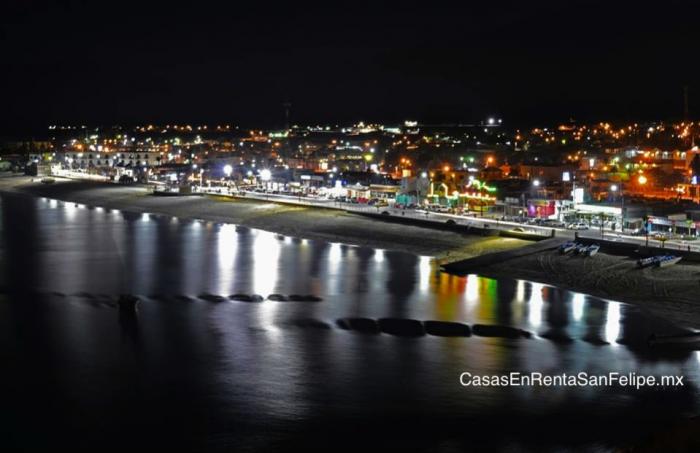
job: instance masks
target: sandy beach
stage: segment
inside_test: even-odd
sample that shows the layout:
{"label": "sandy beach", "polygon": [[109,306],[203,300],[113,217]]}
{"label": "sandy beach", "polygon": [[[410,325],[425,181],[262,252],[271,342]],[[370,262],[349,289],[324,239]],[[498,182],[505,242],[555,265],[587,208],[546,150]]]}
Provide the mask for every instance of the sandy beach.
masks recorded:
{"label": "sandy beach", "polygon": [[554,249],[508,259],[479,269],[479,274],[486,276],[520,278],[557,286],[603,298],[637,305],[653,314],[685,327],[700,329],[700,265],[682,262],[672,267],[637,269],[635,257],[598,253],[593,259],[570,255],[561,255]]}
{"label": "sandy beach", "polygon": [[12,176],[0,178],[0,192],[19,193],[126,211],[167,215],[183,218],[193,218],[235,224],[301,238],[322,240],[383,249],[402,251],[452,261],[495,251],[519,247],[531,242],[518,239],[469,235],[415,226],[384,222],[358,215],[336,210],[302,207],[269,202],[251,201],[213,196],[194,196],[172,197],[153,196],[147,188],[139,186],[123,186],[112,184],[57,179],[54,184],[43,184],[36,178]]}
{"label": "sandy beach", "polygon": [[[455,262],[489,253],[518,249],[535,243],[518,239],[478,236],[382,221],[336,210],[313,208],[211,196],[163,197],[154,196],[144,187],[61,180],[49,185],[24,177],[2,177],[0,181],[0,192],[18,193],[134,212],[143,212],[237,224],[302,238],[323,240],[390,250],[396,250],[435,257],[442,263]],[[475,272],[485,276],[525,279],[553,285],[607,299],[635,304],[652,313],[686,327],[700,328],[700,265],[683,263],[667,268],[636,269],[634,257],[600,253],[593,258],[562,256],[551,250],[517,256],[513,256],[495,263],[479,267]]]}

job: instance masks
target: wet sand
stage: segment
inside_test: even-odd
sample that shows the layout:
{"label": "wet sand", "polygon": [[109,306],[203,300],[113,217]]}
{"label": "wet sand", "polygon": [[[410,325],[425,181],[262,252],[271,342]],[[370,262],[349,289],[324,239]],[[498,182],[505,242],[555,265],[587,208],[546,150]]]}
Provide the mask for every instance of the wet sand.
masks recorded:
{"label": "wet sand", "polygon": [[452,261],[491,252],[519,247],[531,243],[520,239],[468,235],[416,226],[384,222],[359,215],[336,210],[294,206],[269,202],[253,201],[212,196],[196,196],[174,197],[153,196],[147,188],[139,186],[123,186],[112,184],[57,179],[55,184],[41,184],[38,178],[16,177],[0,177],[0,192],[20,193],[101,207],[141,213],[143,212],[237,224],[301,238],[314,239],[382,249],[403,251],[421,255],[434,256],[439,259]]}
{"label": "wet sand", "polygon": [[637,269],[635,257],[600,253],[591,258],[572,255],[560,255],[557,250],[547,250],[515,257],[479,268],[479,274],[484,276],[520,278],[552,285],[608,299],[634,304],[653,314],[685,327],[700,329],[700,265],[681,261],[679,264],[664,268]]}

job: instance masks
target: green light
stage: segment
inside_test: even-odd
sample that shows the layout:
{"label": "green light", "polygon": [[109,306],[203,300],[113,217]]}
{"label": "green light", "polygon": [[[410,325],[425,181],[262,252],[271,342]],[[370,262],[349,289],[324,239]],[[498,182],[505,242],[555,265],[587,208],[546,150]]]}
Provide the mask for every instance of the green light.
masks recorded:
{"label": "green light", "polygon": [[485,190],[489,192],[494,192],[497,190],[495,187],[489,186],[485,183],[483,183],[476,179],[473,179],[469,182],[468,187],[474,187],[478,190]]}

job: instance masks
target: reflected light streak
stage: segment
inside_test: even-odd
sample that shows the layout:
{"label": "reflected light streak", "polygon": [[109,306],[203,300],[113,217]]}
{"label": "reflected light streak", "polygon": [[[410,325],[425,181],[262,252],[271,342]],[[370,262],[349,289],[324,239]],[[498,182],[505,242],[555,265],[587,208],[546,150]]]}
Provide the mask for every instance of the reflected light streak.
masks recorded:
{"label": "reflected light streak", "polygon": [[620,325],[620,304],[608,302],[607,307],[607,314],[605,328],[605,340],[614,345],[616,345],[616,341],[620,333],[621,328]]}
{"label": "reflected light streak", "polygon": [[254,253],[253,262],[254,276],[253,289],[255,293],[266,296],[274,292],[278,277],[279,256],[281,247],[280,243],[276,240],[275,235],[271,233],[260,231],[255,238],[253,253]]}
{"label": "reflected light streak", "polygon": [[427,256],[419,256],[419,287],[422,292],[427,292],[429,288],[432,269],[431,261],[431,257]]}
{"label": "reflected light streak", "polygon": [[466,298],[468,306],[471,307],[475,306],[478,301],[479,297],[479,290],[478,286],[479,278],[476,274],[471,274],[466,277]]}
{"label": "reflected light streak", "polygon": [[[273,233],[258,231],[256,235],[253,250],[253,291],[265,297],[274,292],[278,280],[279,260],[281,245]],[[280,304],[267,302],[258,305],[258,319],[259,323],[270,335],[270,339],[276,340],[279,336],[279,330],[275,325],[275,314]]]}
{"label": "reflected light streak", "polygon": [[340,265],[342,258],[342,251],[340,243],[331,243],[328,252],[327,259],[328,279],[329,279],[328,283],[329,293],[336,294],[339,292],[341,283],[341,277],[339,274]]}
{"label": "reflected light streak", "polygon": [[66,214],[66,218],[70,221],[74,220],[78,210],[77,205],[70,203],[66,203],[64,206],[64,211]]}
{"label": "reflected light streak", "polygon": [[574,293],[572,301],[572,315],[574,320],[579,321],[583,318],[585,301],[585,296],[580,293]]}
{"label": "reflected light streak", "polygon": [[544,304],[542,293],[544,286],[543,284],[532,282],[532,289],[530,298],[528,302],[529,307],[528,314],[528,319],[531,325],[536,328],[540,327],[542,323],[542,312]]}
{"label": "reflected light streak", "polygon": [[519,302],[525,302],[525,282],[522,280],[517,280],[516,287],[516,301]]}
{"label": "reflected light streak", "polygon": [[384,250],[378,249],[376,249],[374,255],[374,261],[377,263],[382,263],[384,260]]}
{"label": "reflected light streak", "polygon": [[232,284],[234,269],[234,262],[237,251],[238,239],[238,235],[234,226],[225,224],[220,227],[217,237],[217,244],[218,266],[217,270],[218,276],[217,280],[218,284],[218,294],[227,294],[231,288]]}

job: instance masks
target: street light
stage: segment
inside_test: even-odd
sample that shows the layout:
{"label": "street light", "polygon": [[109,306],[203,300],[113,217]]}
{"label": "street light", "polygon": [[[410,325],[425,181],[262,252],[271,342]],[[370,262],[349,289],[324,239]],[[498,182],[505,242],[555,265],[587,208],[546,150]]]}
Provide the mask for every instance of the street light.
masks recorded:
{"label": "street light", "polygon": [[540,181],[538,179],[534,179],[536,180],[533,180],[533,186],[535,187],[539,187],[540,185]]}
{"label": "street light", "polygon": [[611,185],[610,190],[615,193],[620,192],[621,206],[621,212],[620,210],[621,216],[621,233],[624,233],[625,217],[624,195],[622,192],[623,187],[623,183],[621,182],[619,186],[616,184]]}
{"label": "street light", "polygon": [[233,169],[231,165],[228,164],[224,166],[223,171],[227,178],[231,176],[232,172]]}

